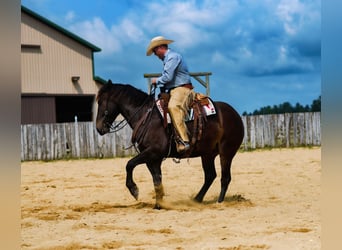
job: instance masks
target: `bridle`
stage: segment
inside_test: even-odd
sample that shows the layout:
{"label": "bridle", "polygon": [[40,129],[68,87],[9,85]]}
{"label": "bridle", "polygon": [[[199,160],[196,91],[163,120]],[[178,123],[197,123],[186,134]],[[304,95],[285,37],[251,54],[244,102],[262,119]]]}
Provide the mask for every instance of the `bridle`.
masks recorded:
{"label": "bridle", "polygon": [[[132,116],[127,119],[125,119],[121,121],[115,125],[113,125],[114,121],[111,124],[108,120],[109,115],[108,106],[108,102],[109,96],[108,96],[106,104],[106,108],[104,112],[104,122],[103,120],[104,125],[108,126],[109,130],[108,134],[109,133],[113,133],[117,132],[125,127],[142,109],[147,103],[150,99],[151,96],[155,97],[155,88],[153,88],[152,87],[151,92],[149,95],[140,106],[133,114]],[[152,105],[148,110],[147,112],[151,112],[155,103],[153,100]]]}
{"label": "bridle", "polygon": [[114,121],[111,123],[108,121],[109,113],[107,109],[104,112],[104,119],[103,124],[109,128],[109,132],[107,133],[114,133],[124,128],[128,123],[128,121],[124,119],[114,126],[113,123]]}
{"label": "bridle", "polygon": [[[111,123],[107,121],[108,119],[109,114],[108,107],[108,99],[106,105],[106,109],[104,112],[104,119],[103,123],[107,125],[109,128],[109,132],[106,133],[114,133],[122,129],[134,118],[150,99],[151,96],[153,96],[153,100],[152,105],[149,109],[148,107],[145,120],[146,122],[147,118],[151,119],[152,110],[155,105],[155,91],[156,87],[154,86],[153,86],[149,95],[144,101],[142,105],[134,112],[132,116],[119,122],[118,124],[114,125],[113,124],[114,121]],[[126,148],[127,149],[134,147],[137,152],[139,153],[139,149],[137,147],[136,143],[139,144],[139,142],[144,136],[147,130],[146,126],[143,131],[140,134],[139,138],[136,138],[136,142],[132,142],[132,145]],[[166,157],[162,160],[164,160],[170,155],[171,151],[171,141],[173,140],[170,140],[167,157]],[[180,163],[174,160],[175,162]],[[109,95],[108,98],[109,100]]]}

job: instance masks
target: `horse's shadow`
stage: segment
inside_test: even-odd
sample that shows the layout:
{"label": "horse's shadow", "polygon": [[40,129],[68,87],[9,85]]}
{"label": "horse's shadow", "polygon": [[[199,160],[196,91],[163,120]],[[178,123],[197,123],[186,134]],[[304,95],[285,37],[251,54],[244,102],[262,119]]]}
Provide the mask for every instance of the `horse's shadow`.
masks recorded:
{"label": "horse's shadow", "polygon": [[133,209],[153,208],[153,204],[151,203],[141,202],[137,202],[130,204],[114,204],[98,202],[94,202],[88,205],[75,205],[68,207],[74,212],[98,212],[115,213],[120,209],[132,208]]}
{"label": "horse's shadow", "polygon": [[[221,203],[229,206],[229,205],[233,204],[237,204],[237,203],[241,204],[245,204],[247,203],[252,204],[252,202],[248,199],[244,198],[241,194],[233,194],[235,195],[225,197],[223,202]],[[201,202],[205,205],[216,204],[220,204],[218,203],[217,202],[217,197],[214,197],[213,199],[206,201]]]}
{"label": "horse's shadow", "polygon": [[[185,211],[190,210],[197,210],[223,208],[227,208],[237,206],[243,206],[250,207],[255,205],[248,199],[239,194],[233,194],[235,195],[225,197],[224,201],[220,203],[216,202],[218,197],[213,197],[200,203],[196,201],[194,197],[189,197],[188,199],[184,199],[172,201],[165,200],[161,202],[162,209],[169,210],[181,210]],[[129,207],[138,209],[147,207],[149,208],[155,205],[151,203],[141,202],[137,204],[131,205]]]}
{"label": "horse's shadow", "polygon": [[[209,209],[224,208],[235,207],[233,206],[242,205],[248,207],[253,206],[253,203],[248,199],[239,194],[233,194],[235,195],[225,197],[224,201],[220,203],[217,202],[217,197],[213,197],[200,203],[195,200],[194,197],[189,197],[188,199],[184,199],[171,201],[164,200],[161,204],[162,209],[167,210],[181,210],[183,211]],[[108,203],[94,202],[90,205],[86,205],[72,206],[71,208],[73,212],[98,212],[115,213],[122,209],[137,209],[135,210],[144,209],[149,209],[154,208],[154,203],[145,202],[139,201],[129,204],[112,204]]]}

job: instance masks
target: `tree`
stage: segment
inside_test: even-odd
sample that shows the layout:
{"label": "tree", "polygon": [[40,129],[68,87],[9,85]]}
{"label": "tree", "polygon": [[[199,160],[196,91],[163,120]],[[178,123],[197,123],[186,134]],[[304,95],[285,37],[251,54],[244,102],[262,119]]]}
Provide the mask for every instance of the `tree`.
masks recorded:
{"label": "tree", "polygon": [[281,114],[282,113],[291,113],[293,112],[293,108],[291,104],[288,102],[284,102],[284,103],[280,105]]}
{"label": "tree", "polygon": [[313,112],[317,112],[321,111],[321,96],[319,96],[318,99],[314,100],[311,105],[311,111]]}
{"label": "tree", "polygon": [[287,102],[277,105],[273,105],[273,107],[269,106],[262,107],[258,110],[254,110],[253,113],[248,113],[244,110],[243,115],[250,115],[275,114],[287,113],[302,112],[320,112],[321,110],[321,96],[319,96],[318,99],[314,100],[313,101],[311,105],[312,106],[307,105],[303,106],[298,101],[295,106],[292,106],[291,103]]}

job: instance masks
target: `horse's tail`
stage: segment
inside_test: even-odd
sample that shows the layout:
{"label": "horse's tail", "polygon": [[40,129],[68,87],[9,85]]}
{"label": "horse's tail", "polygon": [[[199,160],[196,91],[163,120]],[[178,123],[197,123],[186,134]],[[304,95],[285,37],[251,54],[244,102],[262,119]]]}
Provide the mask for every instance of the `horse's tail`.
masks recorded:
{"label": "horse's tail", "polygon": [[222,140],[226,140],[229,141],[231,146],[237,150],[238,150],[242,142],[244,135],[244,127],[243,122],[241,117],[235,109],[230,105],[224,102],[215,102],[214,105],[217,110],[219,122],[221,125],[224,131]]}

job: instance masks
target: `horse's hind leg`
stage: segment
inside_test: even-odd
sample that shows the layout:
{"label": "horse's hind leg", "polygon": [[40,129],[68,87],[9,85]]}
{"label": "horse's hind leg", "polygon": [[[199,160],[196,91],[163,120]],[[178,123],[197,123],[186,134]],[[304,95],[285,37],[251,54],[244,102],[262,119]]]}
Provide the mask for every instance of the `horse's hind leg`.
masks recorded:
{"label": "horse's hind leg", "polygon": [[204,176],[205,180],[203,185],[201,189],[197,195],[196,194],[195,200],[199,202],[202,202],[205,195],[209,188],[213,182],[217,175],[216,173],[214,159],[215,161],[215,156],[203,156],[201,157],[202,163],[202,167],[204,171]]}
{"label": "horse's hind leg", "polygon": [[151,162],[147,163],[147,166],[152,176],[154,185],[156,198],[156,202],[154,208],[157,209],[161,209],[161,202],[163,198],[164,194],[164,191],[162,183],[161,163],[163,161],[156,161],[158,160]]}
{"label": "horse's hind leg", "polygon": [[231,180],[231,166],[232,160],[235,154],[230,153],[226,155],[220,155],[221,171],[221,191],[218,200],[219,204],[220,203],[224,200],[226,193],[228,189],[228,186]]}

